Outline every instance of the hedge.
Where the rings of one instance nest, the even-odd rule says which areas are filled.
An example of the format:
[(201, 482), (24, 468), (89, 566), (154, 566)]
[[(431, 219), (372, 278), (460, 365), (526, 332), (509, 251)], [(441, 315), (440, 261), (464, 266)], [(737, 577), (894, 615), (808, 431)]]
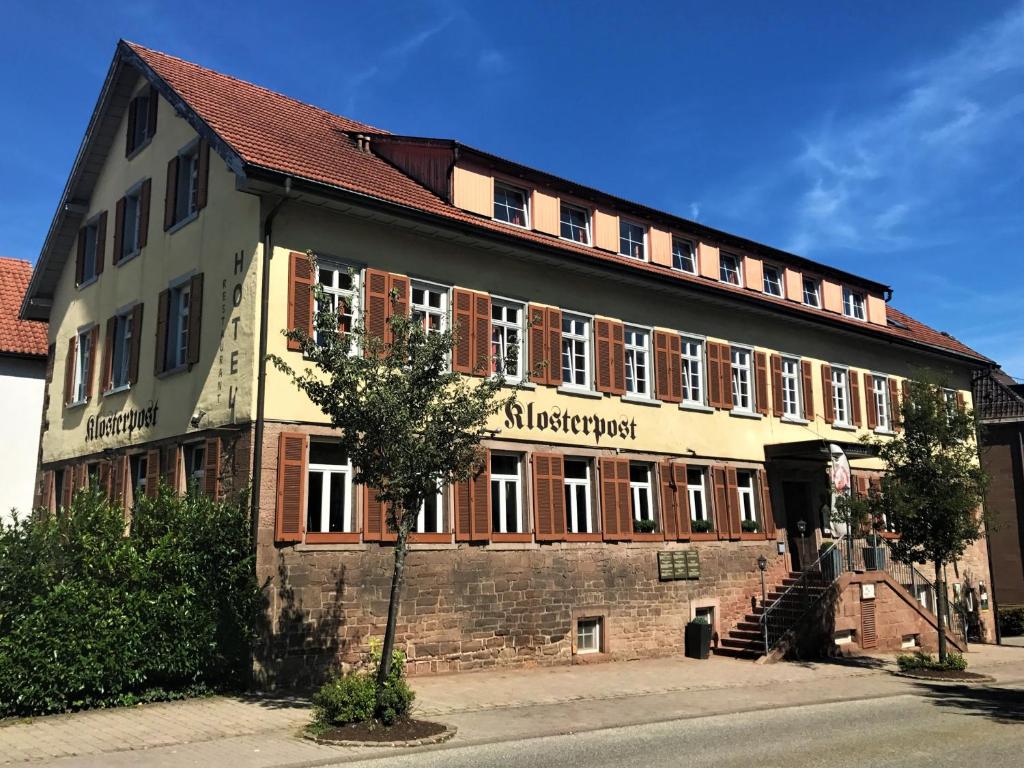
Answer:
[(256, 581), (246, 505), (242, 498), (218, 503), (198, 494), (179, 497), (163, 488), (156, 499), (143, 498), (134, 508), (128, 531), (124, 511), (108, 502), (97, 490), (78, 493), (69, 509), (57, 514), (36, 514), (0, 528), (0, 716), (41, 714), (170, 698), (245, 685), (261, 597)]

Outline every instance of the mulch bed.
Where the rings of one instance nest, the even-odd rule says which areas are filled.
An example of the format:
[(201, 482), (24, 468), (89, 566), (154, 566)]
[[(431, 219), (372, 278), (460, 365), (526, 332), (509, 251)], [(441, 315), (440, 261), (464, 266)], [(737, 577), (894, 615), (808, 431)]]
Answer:
[(994, 682), (994, 678), (986, 675), (966, 671), (934, 669), (914, 669), (898, 672), (899, 675), (916, 679), (929, 680), (944, 682)]
[(315, 740), (323, 743), (342, 744), (362, 743), (368, 745), (409, 746), (419, 744), (438, 743), (454, 736), (455, 729), (442, 724), (423, 720), (410, 719), (397, 722), (389, 727), (376, 723), (359, 723), (333, 728), (316, 735)]

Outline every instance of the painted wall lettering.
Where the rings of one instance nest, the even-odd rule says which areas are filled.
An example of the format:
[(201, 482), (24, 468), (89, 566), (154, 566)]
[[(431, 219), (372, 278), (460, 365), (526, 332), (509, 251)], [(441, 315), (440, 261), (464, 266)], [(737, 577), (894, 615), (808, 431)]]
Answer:
[(509, 429), (544, 431), (567, 434), (592, 436), (596, 445), (604, 437), (636, 440), (636, 420), (627, 418), (609, 419), (594, 415), (576, 414), (556, 406), (548, 410), (535, 409), (534, 404), (530, 402), (524, 406), (518, 402), (505, 405), (505, 427)]
[(151, 428), (157, 424), (158, 402), (151, 401), (147, 407), (138, 409), (127, 409), (114, 414), (90, 416), (87, 421), (86, 435), (85, 442), (110, 436), (126, 435), (130, 438), (137, 429)]

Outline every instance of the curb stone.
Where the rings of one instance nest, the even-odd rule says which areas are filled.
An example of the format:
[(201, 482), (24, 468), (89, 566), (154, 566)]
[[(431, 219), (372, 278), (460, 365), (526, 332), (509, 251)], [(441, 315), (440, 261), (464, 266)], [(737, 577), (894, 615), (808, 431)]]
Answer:
[(991, 676), (978, 673), (976, 677), (958, 679), (952, 678), (937, 678), (924, 675), (916, 674), (912, 672), (894, 671), (893, 675), (905, 678), (941, 684), (965, 685), (980, 684), (989, 684), (997, 682), (996, 678)]
[(300, 732), (301, 737), (315, 742), (321, 745), (351, 747), (370, 747), (397, 748), (423, 746), (443, 743), (452, 739), (457, 733), (457, 728), (453, 725), (438, 723), (444, 726), (444, 730), (436, 735), (419, 739), (393, 741), (387, 742), (333, 739), (315, 736), (304, 731)]

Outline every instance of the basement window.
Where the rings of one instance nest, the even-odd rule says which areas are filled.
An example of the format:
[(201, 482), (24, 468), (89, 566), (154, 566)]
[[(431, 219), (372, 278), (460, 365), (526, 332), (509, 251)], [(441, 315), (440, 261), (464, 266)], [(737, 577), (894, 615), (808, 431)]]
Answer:
[(854, 630), (842, 630), (834, 633), (834, 645), (840, 646), (850, 644), (854, 641)]
[(902, 636), (901, 645), (901, 649), (911, 649), (920, 648), (920, 639), (918, 634), (910, 634)]
[(599, 617), (577, 619), (576, 644), (576, 654), (601, 653), (603, 619)]

